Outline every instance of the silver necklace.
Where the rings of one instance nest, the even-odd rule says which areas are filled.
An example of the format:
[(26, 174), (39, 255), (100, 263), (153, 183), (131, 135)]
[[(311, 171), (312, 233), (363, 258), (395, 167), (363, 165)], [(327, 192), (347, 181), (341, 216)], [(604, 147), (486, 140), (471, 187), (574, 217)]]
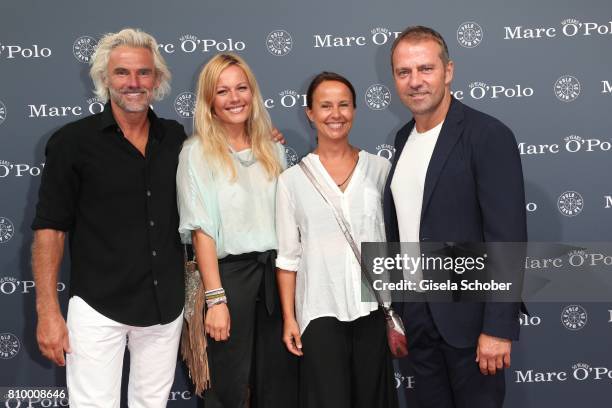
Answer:
[(245, 167), (249, 167), (256, 163), (258, 161), (257, 160), (254, 156), (254, 154), (252, 148), (248, 159), (242, 159), (239, 154), (239, 153), (235, 151), (231, 145), (228, 145), (230, 151), (235, 159), (239, 162), (241, 166)]

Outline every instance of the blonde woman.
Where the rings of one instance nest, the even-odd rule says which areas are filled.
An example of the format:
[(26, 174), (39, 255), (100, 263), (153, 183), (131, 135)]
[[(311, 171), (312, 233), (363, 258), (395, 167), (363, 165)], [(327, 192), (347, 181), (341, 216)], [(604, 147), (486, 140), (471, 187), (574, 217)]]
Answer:
[(274, 263), (278, 246), (275, 231), (275, 199), (277, 176), (287, 166), (282, 146), (271, 141), (272, 126), (253, 73), (243, 59), (233, 54), (218, 54), (207, 63), (199, 75), (193, 136), (186, 141), (180, 155), (177, 175), (178, 205), (180, 217), (179, 231), (184, 243), (193, 243), (205, 294), (206, 308), (204, 327), (206, 336), (211, 389), (204, 393), (205, 407), (239, 408), (250, 404), (267, 408), (296, 406), (297, 361), (284, 350), (281, 341), (282, 323), (274, 274)]

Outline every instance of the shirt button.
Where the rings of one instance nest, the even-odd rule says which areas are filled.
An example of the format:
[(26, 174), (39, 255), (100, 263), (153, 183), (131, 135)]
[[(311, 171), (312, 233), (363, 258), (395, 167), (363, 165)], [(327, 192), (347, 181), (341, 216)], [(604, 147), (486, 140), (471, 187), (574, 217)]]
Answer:
[(156, 256), (157, 254), (157, 253), (154, 249), (152, 252), (152, 256)]
[(153, 220), (150, 221), (150, 226), (154, 226), (155, 224)]
[(151, 196), (151, 192), (152, 191), (148, 190), (147, 189), (146, 194), (149, 198)]
[(153, 283), (156, 287), (158, 285), (158, 281), (156, 280), (154, 280)]

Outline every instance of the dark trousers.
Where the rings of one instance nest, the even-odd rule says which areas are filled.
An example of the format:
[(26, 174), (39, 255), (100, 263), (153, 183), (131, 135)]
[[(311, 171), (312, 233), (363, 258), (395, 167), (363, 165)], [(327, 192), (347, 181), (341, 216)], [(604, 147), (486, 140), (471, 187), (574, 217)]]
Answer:
[(300, 408), (397, 408), (397, 396), (394, 384), (394, 372), (386, 340), (385, 323), (383, 313), (379, 310), (351, 322), (341, 322), (333, 317), (322, 317), (311, 321), (302, 336), (303, 350), (304, 354), (301, 358), (300, 367)]
[[(264, 273), (274, 273), (255, 259), (246, 259), (238, 257), (229, 258), (238, 260), (220, 262), (219, 266), (222, 284), (227, 296), (231, 322), (229, 341), (217, 342), (208, 336), (208, 354), (211, 377), (211, 389), (204, 391), (204, 408), (285, 408), (297, 406), (298, 380), (297, 358), (287, 351), (282, 341), (282, 319), (279, 307), (278, 293), (264, 293)], [(274, 308), (271, 314), (267, 311), (264, 296), (275, 296)]]
[(405, 304), (404, 309), (404, 321), (409, 341), (409, 357), (402, 361), (402, 365), (408, 363), (414, 371), (415, 377), (415, 393), (418, 404), (416, 408), (502, 408), (505, 392), (504, 371), (498, 371), (495, 376), (481, 374), (478, 365), (475, 361), (476, 355), (475, 347), (463, 348), (456, 348), (446, 343), (439, 334), (426, 302)]

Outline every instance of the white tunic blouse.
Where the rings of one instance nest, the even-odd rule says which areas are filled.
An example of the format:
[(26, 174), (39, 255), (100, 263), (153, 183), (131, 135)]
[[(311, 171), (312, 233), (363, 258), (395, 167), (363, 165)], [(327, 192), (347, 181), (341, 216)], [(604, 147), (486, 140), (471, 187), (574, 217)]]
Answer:
[[(201, 140), (196, 137), (191, 137), (184, 144), (180, 154), (177, 172), (177, 201), (180, 218), (179, 231), (183, 243), (191, 243), (191, 232), (200, 229), (215, 241), (218, 260), (230, 254), (239, 254), (277, 249), (277, 241), (275, 229), (275, 201), (277, 178), (269, 179), (262, 165), (258, 162), (248, 167), (242, 165), (234, 157), (234, 163), (237, 174), (236, 180), (232, 182), (227, 171), (220, 169), (209, 159), (204, 156)], [(286, 168), (284, 148), (280, 144), (276, 145), (282, 168)], [(251, 149), (246, 149), (236, 153), (244, 160), (248, 160), (251, 154)]]
[[(330, 316), (342, 321), (353, 321), (377, 309), (377, 302), (361, 302), (362, 277), (359, 265), (329, 206), (323, 199), (297, 164), (282, 173), (278, 182), (276, 212), (276, 225), (279, 247), (276, 263), (278, 268), (297, 272), (295, 301), (296, 317), (301, 333), (305, 331), (310, 321), (319, 317)], [(382, 210), (382, 194), (390, 166), (386, 159), (361, 150), (357, 165), (345, 191), (341, 191), (327, 172), (316, 154), (309, 154), (304, 159), (320, 182), (327, 183), (335, 195), (329, 199), (336, 201), (350, 225), (352, 235), (358, 245), (362, 242), (385, 242), (384, 220)]]

